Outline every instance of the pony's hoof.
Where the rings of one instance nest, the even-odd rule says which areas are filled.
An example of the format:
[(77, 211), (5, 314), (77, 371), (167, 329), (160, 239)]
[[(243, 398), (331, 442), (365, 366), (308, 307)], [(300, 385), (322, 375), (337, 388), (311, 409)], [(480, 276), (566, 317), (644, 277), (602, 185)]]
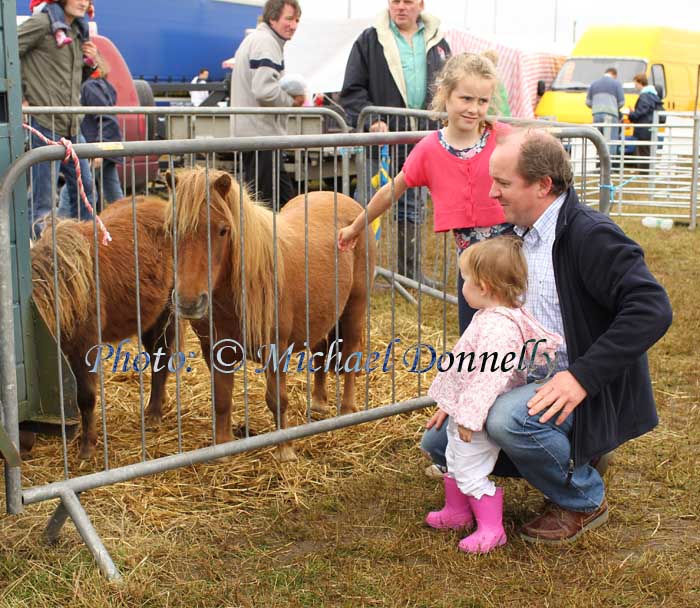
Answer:
[(79, 452), (79, 458), (82, 460), (90, 460), (94, 457), (95, 453), (95, 446), (82, 445)]
[(358, 411), (359, 411), (357, 407), (353, 404), (348, 406), (346, 405), (341, 405), (340, 415), (341, 414), (342, 415), (354, 413)]
[(319, 401), (312, 399), (311, 404), (311, 412), (316, 414), (327, 415), (331, 412), (330, 408), (326, 402)]
[(292, 462), (297, 460), (297, 456), (294, 450), (291, 446), (278, 446), (275, 456), (277, 460), (281, 463)]
[(234, 440), (234, 437), (233, 432), (229, 431), (226, 433), (217, 434), (216, 439), (216, 443), (217, 445), (230, 442)]
[(160, 426), (162, 422), (163, 418), (162, 414), (158, 413), (149, 413), (147, 410), (145, 413), (145, 423), (146, 427), (150, 427), (151, 428)]
[(31, 451), (35, 443), (36, 439), (36, 434), (32, 432), (20, 430), (20, 456), (22, 460), (28, 459), (31, 455)]

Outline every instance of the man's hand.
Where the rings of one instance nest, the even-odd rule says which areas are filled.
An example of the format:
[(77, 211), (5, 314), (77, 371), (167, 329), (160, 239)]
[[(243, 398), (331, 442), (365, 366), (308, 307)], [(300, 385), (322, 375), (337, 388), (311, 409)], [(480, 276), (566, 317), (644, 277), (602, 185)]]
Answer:
[(304, 95), (296, 95), (291, 99), (294, 99), (292, 103), (293, 107), (298, 107), (303, 106), (304, 102), (305, 104), (306, 96)]
[(427, 422), (425, 426), (426, 429), (434, 428), (435, 430), (439, 430), (444, 422), (448, 416), (444, 411), (438, 409), (433, 415)]
[(81, 47), (83, 54), (92, 59), (96, 60), (98, 55), (98, 51), (96, 46), (92, 41), (87, 41), (82, 43)]
[(103, 163), (103, 159), (101, 157), (99, 158), (94, 158), (92, 161), (92, 165), (93, 169), (97, 169), (102, 167)]
[(528, 402), (528, 414), (533, 416), (543, 411), (548, 410), (540, 417), (540, 422), (544, 423), (551, 419), (555, 414), (560, 413), (554, 424), (561, 425), (573, 411), (586, 397), (587, 393), (572, 374), (566, 370), (554, 375), (552, 379), (537, 389), (536, 394)]
[(462, 426), (458, 424), (458, 433), (461, 440), (465, 442), (470, 443), (472, 439), (472, 430)]
[(370, 132), (388, 132), (389, 130), (388, 126), (384, 121), (380, 120), (379, 120), (375, 122), (370, 126)]

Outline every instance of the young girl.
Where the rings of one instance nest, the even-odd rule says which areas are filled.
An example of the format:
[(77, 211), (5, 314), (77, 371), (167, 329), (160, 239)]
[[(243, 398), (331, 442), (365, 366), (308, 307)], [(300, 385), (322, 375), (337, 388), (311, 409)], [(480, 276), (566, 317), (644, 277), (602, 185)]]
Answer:
[[(429, 513), (425, 523), (434, 528), (466, 528), (476, 520), (477, 530), (460, 541), (459, 550), (471, 553), (485, 553), (506, 543), (506, 535), (502, 526), (503, 488), (497, 488), (489, 478), (499, 454), (499, 447), (489, 439), (484, 427), (489, 409), (499, 395), (525, 383), (529, 365), (546, 365), (562, 341), (561, 336), (547, 331), (521, 306), (520, 301), (527, 287), (527, 265), (521, 249), (521, 241), (515, 237), (501, 237), (473, 245), (461, 254), (459, 264), (464, 283), (463, 294), (468, 303), (478, 311), (452, 351), (455, 363), (446, 371), (438, 373), (428, 392), (442, 410), (449, 415), (446, 458), (448, 472), (444, 475), (445, 505), (442, 510)], [(461, 354), (467, 355), (460, 370), (457, 363)]]
[[(489, 160), (499, 133), (509, 130), (505, 124), (489, 122), (487, 113), (498, 82), (494, 65), (490, 60), (474, 54), (465, 53), (450, 57), (436, 81), (437, 88), (431, 108), (436, 112), (446, 112), (448, 117), (444, 128), (425, 138), (414, 147), (395, 179), (381, 188), (370, 201), (365, 212), (361, 213), (352, 224), (339, 232), (338, 245), (341, 250), (353, 247), (359, 233), (376, 218), (385, 212), (409, 188), (428, 185), (433, 199), (435, 232), (453, 231), (458, 249), (462, 251), (471, 244), (509, 231), (513, 228), (506, 223), (500, 203), (488, 196), (491, 185), (489, 173)], [(474, 313), (461, 296), (461, 280), (458, 279), (458, 293), (460, 333), (465, 330)]]

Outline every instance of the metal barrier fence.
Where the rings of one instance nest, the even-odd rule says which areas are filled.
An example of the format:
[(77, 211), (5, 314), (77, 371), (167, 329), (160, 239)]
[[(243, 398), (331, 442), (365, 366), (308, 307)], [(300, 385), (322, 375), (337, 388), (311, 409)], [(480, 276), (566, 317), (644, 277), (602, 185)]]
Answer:
[[(602, 131), (610, 148), (612, 168), (611, 173), (612, 194), (611, 215), (633, 217), (649, 216), (667, 217), (682, 222), (687, 222), (692, 229), (696, 228), (698, 165), (700, 154), (697, 134), (700, 127), (700, 118), (692, 112), (656, 112), (651, 123), (610, 123), (593, 125)], [(649, 129), (649, 140), (635, 138), (634, 129)], [(594, 193), (599, 184), (589, 183), (590, 192)]]
[[(446, 286), (450, 280), (455, 281), (455, 258), (448, 257), (455, 247), (448, 246), (447, 235), (434, 243), (436, 260), (441, 261), (442, 284), (437, 288), (426, 287), (421, 280), (413, 281), (404, 277), (400, 281), (407, 287), (417, 288), (416, 323), (403, 323), (410, 328), (400, 332), (397, 321), (395, 293), (394, 289), (388, 294), (372, 294), (363, 307), (365, 344), (360, 354), (366, 355), (365, 366), (372, 355), (385, 353), (385, 363), (391, 360), (391, 373), (391, 387), (387, 400), (391, 404), (369, 408), (370, 369), (365, 367), (364, 410), (312, 423), (311, 369), (308, 364), (303, 370), (306, 380), (306, 401), (305, 424), (258, 435), (251, 436), (249, 407), (253, 404), (251, 377), (256, 377), (252, 368), (257, 363), (245, 356), (238, 362), (243, 379), (243, 439), (216, 444), (217, 430), (217, 405), (216, 378), (224, 372), (213, 373), (210, 385), (212, 427), (211, 445), (207, 447), (186, 446), (185, 432), (188, 422), (196, 425), (196, 421), (186, 420), (182, 413), (183, 390), (187, 385), (187, 375), (177, 362), (189, 349), (181, 332), (178, 314), (181, 304), (176, 291), (173, 298), (174, 314), (173, 328), (176, 362), (174, 366), (176, 402), (176, 420), (167, 423), (177, 425), (177, 446), (172, 454), (149, 459), (146, 439), (143, 374), (148, 365), (135, 365), (146, 345), (139, 337), (132, 370), (139, 375), (139, 418), (140, 450), (135, 462), (112, 467), (110, 459), (110, 438), (115, 431), (114, 427), (108, 428), (110, 417), (106, 404), (104, 377), (105, 370), (101, 365), (96, 371), (99, 382), (99, 399), (102, 422), (101, 436), (105, 470), (75, 477), (75, 468), (71, 470), (69, 452), (74, 446), (69, 446), (66, 429), (67, 413), (64, 403), (71, 399), (63, 390), (65, 369), (58, 354), (54, 363), (59, 386), (58, 395), (61, 422), (62, 466), (56, 463), (56, 480), (44, 485), (32, 485), (31, 468), (24, 466), (24, 478), (28, 482), (24, 488), (19, 468), (6, 463), (6, 483), (7, 511), (12, 514), (20, 513), (24, 506), (45, 500), (60, 499), (60, 504), (46, 527), (46, 538), (54, 539), (69, 515), (104, 574), (111, 579), (119, 579), (120, 575), (78, 499), (81, 493), (94, 488), (212, 460), (267, 446), (282, 446), (292, 440), (426, 407), (434, 402), (422, 394), (425, 388), (420, 373), (416, 373), (415, 391), (407, 398), (397, 399), (397, 367), (400, 363), (397, 351), (393, 348), (399, 335), (408, 336), (415, 348), (411, 359), (410, 349), (404, 351), (403, 364), (413, 362), (413, 372), (424, 369), (421, 344), (427, 334), (435, 340), (437, 335), (441, 344), (435, 350), (447, 351), (447, 303), (457, 301), (448, 292)], [(173, 156), (180, 154), (203, 155), (204, 172), (207, 178), (217, 174), (213, 166), (214, 155), (225, 153), (238, 154), (247, 151), (257, 151), (289, 149), (305, 152), (316, 149), (330, 149), (335, 157), (334, 187), (327, 195), (325, 209), (334, 206), (333, 227), (327, 224), (313, 234), (324, 233), (327, 243), (329, 234), (333, 252), (333, 286), (323, 290), (309, 283), (309, 277), (317, 271), (315, 264), (321, 263), (313, 256), (319, 252), (311, 239), (309, 216), (325, 206), (309, 202), (310, 193), (308, 180), (303, 186), (303, 235), (296, 233), (299, 250), (303, 247), (303, 262), (299, 262), (295, 270), (305, 284), (303, 300), (305, 327), (299, 330), (299, 337), (305, 337), (311, 348), (302, 348), (300, 352), (309, 353), (315, 346), (309, 338), (311, 318), (313, 306), (330, 297), (335, 310), (334, 336), (349, 337), (340, 323), (339, 296), (339, 281), (343, 275), (339, 271), (339, 256), (335, 241), (341, 200), (338, 187), (339, 176), (337, 150), (341, 148), (356, 149), (367, 147), (377, 148), (384, 145), (397, 149), (402, 146), (414, 144), (425, 136), (425, 132), (414, 133), (350, 134), (276, 137), (266, 138), (235, 138), (159, 141), (124, 143), (117, 151), (98, 144), (79, 144), (74, 147), (80, 158), (114, 157), (167, 156), (169, 169), (175, 174)], [(19, 431), (20, 415), (17, 402), (12, 319), (12, 291), (10, 259), (6, 254), (10, 248), (10, 236), (9, 205), (15, 182), (35, 163), (61, 160), (64, 155), (63, 147), (47, 146), (27, 153), (14, 163), (0, 185), (0, 285), (0, 330), (5, 338), (0, 346), (1, 376), (2, 393), (1, 398), (4, 427), (13, 443), (19, 446)], [(213, 301), (216, 295), (213, 270), (215, 256), (215, 236), (225, 235), (227, 230), (238, 230), (239, 237), (234, 241), (235, 249), (240, 246), (241, 260), (239, 265), (240, 281), (234, 276), (233, 285), (239, 287), (243, 294), (239, 314), (242, 337), (241, 353), (247, 352), (246, 336), (248, 328), (246, 320), (254, 309), (247, 304), (246, 291), (249, 285), (247, 260), (251, 259), (245, 243), (254, 241), (251, 235), (253, 215), (240, 214), (237, 224), (223, 226), (213, 223), (216, 208), (210, 204), (215, 197), (220, 198), (223, 194), (214, 194), (218, 183), (198, 195), (206, 201), (206, 224), (209, 228), (205, 242), (206, 259), (207, 291), (208, 318), (213, 319)], [(265, 212), (268, 239), (273, 243), (272, 263), (268, 268), (270, 277), (274, 279), (274, 339), (269, 346), (282, 350), (280, 339), (281, 325), (281, 306), (284, 290), (280, 277), (286, 277), (284, 262), (278, 255), (283, 240), (291, 238), (289, 231), (285, 232), (285, 223), (290, 214)], [(152, 269), (140, 267), (139, 232), (136, 219), (141, 202), (132, 197), (131, 203), (125, 203), (133, 220), (133, 238), (129, 237), (127, 245), (120, 251), (133, 255), (135, 270), (134, 302), (137, 322), (130, 333), (139, 335), (150, 328), (141, 325), (140, 275)], [(607, 150), (599, 133), (589, 128), (552, 129), (557, 136), (567, 139), (586, 138), (593, 142), (602, 153), (601, 167), (606, 167)], [(162, 266), (171, 263), (175, 274), (172, 285), (186, 284), (185, 280), (178, 282), (179, 260), (192, 257), (188, 254), (184, 256), (180, 247), (185, 243), (185, 235), (180, 235), (175, 221), (172, 236), (172, 257), (166, 252), (161, 261)], [(98, 353), (102, 353), (103, 336), (100, 318), (102, 301), (100, 278), (105, 278), (103, 274), (97, 274), (96, 279), (96, 292), (91, 299), (96, 319)], [(282, 392), (280, 372), (276, 368), (274, 376), (273, 402), (268, 401), (268, 406), (274, 413), (279, 426), (284, 417), (281, 401), (286, 398)], [(70, 334), (62, 332), (60, 305), (57, 298), (52, 314), (55, 318), (57, 353), (69, 346)], [(208, 356), (213, 369), (217, 369), (211, 346), (222, 336), (215, 334), (213, 324), (209, 322), (201, 335), (208, 336), (209, 352), (202, 348), (204, 357)], [(94, 250), (98, 250), (96, 267), (103, 272), (106, 267), (100, 261), (107, 249), (98, 247), (98, 227), (93, 224), (90, 229), (90, 238)], [(53, 261), (52, 282), (58, 294), (60, 267), (56, 264), (59, 257), (54, 245), (51, 257)], [(427, 319), (423, 314), (424, 303), (421, 298), (425, 292), (439, 298), (440, 302), (429, 310)], [(371, 240), (367, 240), (365, 252), (365, 283), (368, 288), (371, 281), (370, 260)], [(380, 274), (394, 280), (397, 260), (395, 256), (387, 259), (389, 270), (381, 270)], [(380, 298), (382, 305), (389, 308), (390, 319), (383, 317), (373, 325), (373, 321), (378, 314), (375, 304)], [(380, 240), (387, 243), (389, 256), (396, 249), (396, 235), (384, 233)], [(234, 184), (234, 190), (238, 192), (238, 206), (244, 208), (242, 190)], [(341, 403), (338, 376), (336, 372), (336, 403)], [(173, 205), (175, 209), (184, 202), (173, 195)], [(113, 243), (109, 246), (118, 252), (124, 243)], [(236, 308), (232, 301), (223, 303), (228, 311)], [(601, 189), (600, 200), (605, 200), (606, 189)], [(378, 332), (390, 327), (390, 331), (378, 337)], [(32, 255), (38, 255), (38, 244), (32, 249)], [(267, 240), (258, 236), (257, 242)], [(331, 352), (332, 343), (326, 353)], [(88, 367), (91, 362), (85, 358)]]
[[(350, 131), (342, 116), (332, 109), (323, 107), (275, 108), (185, 107), (76, 106), (72, 107), (25, 107), (24, 112), (28, 117), (51, 116), (51, 130), (55, 131), (55, 117), (69, 115), (116, 116), (124, 141), (225, 138), (231, 137), (231, 120), (237, 116), (277, 117), (286, 120), (287, 135), (310, 135), (326, 133), (346, 133)], [(159, 173), (158, 157), (149, 155), (132, 158), (130, 163), (123, 163), (120, 168), (120, 179), (126, 191), (144, 191), (148, 196), (151, 183), (157, 180)], [(313, 168), (316, 178), (321, 181), (332, 175), (333, 160), (327, 150), (311, 150), (309, 166)], [(297, 182), (302, 182), (304, 178), (301, 173), (306, 162), (296, 153), (288, 166)], [(236, 170), (228, 153), (220, 153), (212, 158), (213, 166), (229, 170)], [(345, 178), (354, 172), (352, 156), (343, 148), (339, 152)], [(193, 167), (196, 161), (195, 155), (184, 155), (175, 161), (176, 166), (189, 165)], [(104, 195), (104, 183), (101, 173), (96, 185), (101, 199)], [(103, 138), (103, 122), (99, 120), (99, 140)], [(346, 180), (343, 186), (343, 192), (348, 194), (350, 185)], [(103, 145), (119, 145), (110, 141)]]

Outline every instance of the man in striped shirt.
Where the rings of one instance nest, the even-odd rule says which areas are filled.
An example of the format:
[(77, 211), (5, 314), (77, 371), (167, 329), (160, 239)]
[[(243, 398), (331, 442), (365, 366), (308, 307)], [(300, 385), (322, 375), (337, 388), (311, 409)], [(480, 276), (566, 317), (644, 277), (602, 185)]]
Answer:
[(529, 272), (526, 306), (547, 329), (565, 336), (554, 376), (544, 383), (532, 382), (497, 399), (488, 417), (487, 430), (524, 477), (550, 500), (544, 514), (524, 526), (520, 534), (525, 540), (558, 543), (575, 540), (583, 531), (602, 525), (608, 517), (603, 480), (591, 462), (625, 442), (651, 430), (658, 422), (645, 353), (670, 327), (672, 313), (667, 294), (647, 268), (641, 248), (609, 218), (579, 203), (574, 187), (570, 161), (561, 143), (549, 133), (533, 130), (516, 132), (498, 145), (490, 160), (493, 182), (490, 195), (501, 202), (507, 221), (514, 224), (522, 235)]
[[(522, 476), (547, 497), (545, 513), (523, 526), (521, 536), (526, 540), (558, 544), (573, 541), (586, 531), (605, 523), (608, 513), (603, 480), (595, 465), (600, 457), (623, 443), (650, 431), (658, 422), (646, 352), (665, 333), (671, 323), (672, 312), (667, 294), (646, 267), (642, 249), (607, 217), (579, 203), (573, 184), (573, 174), (568, 156), (560, 142), (545, 131), (516, 131), (498, 144), (489, 161), (493, 184), (489, 195), (500, 201), (507, 219), (522, 237), (529, 275), (525, 304), (541, 325), (564, 336), (564, 343), (557, 353), (555, 374), (545, 382), (543, 372), (536, 369), (526, 384), (500, 396), (490, 410), (486, 426), (489, 436), (503, 449), (494, 473)], [(437, 412), (430, 421), (421, 445), (437, 465), (444, 464), (444, 414)]]

